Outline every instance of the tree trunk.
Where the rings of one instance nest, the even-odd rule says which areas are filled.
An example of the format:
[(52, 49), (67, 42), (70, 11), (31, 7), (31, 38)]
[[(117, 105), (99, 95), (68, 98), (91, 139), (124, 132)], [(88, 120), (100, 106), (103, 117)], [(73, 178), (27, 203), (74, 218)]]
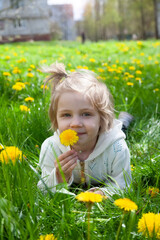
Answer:
[(154, 12), (155, 26), (155, 35), (156, 39), (159, 39), (158, 25), (158, 13), (157, 0), (153, 0), (154, 8)]
[(122, 0), (118, 0), (118, 12), (120, 20), (119, 18), (118, 28), (119, 30), (118, 38), (119, 40), (123, 40), (124, 36), (123, 31), (124, 28), (123, 23), (123, 15), (122, 17), (123, 13), (123, 7)]
[(141, 31), (142, 37), (142, 39), (145, 40), (146, 39), (145, 24), (144, 8), (144, 4), (143, 0), (141, 0), (140, 5), (141, 20), (141, 27), (142, 33)]

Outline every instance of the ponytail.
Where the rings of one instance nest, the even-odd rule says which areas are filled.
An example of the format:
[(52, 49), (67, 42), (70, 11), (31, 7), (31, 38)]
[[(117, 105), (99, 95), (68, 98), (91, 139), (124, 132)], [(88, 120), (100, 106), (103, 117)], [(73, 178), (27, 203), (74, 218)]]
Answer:
[(52, 91), (53, 93), (57, 85), (63, 78), (67, 78), (68, 76), (63, 63), (55, 63), (51, 65), (46, 67), (45, 66), (41, 68), (41, 71), (45, 73), (51, 73), (51, 75), (50, 76), (46, 78), (46, 80), (44, 84), (44, 90), (46, 85), (51, 79), (52, 83)]

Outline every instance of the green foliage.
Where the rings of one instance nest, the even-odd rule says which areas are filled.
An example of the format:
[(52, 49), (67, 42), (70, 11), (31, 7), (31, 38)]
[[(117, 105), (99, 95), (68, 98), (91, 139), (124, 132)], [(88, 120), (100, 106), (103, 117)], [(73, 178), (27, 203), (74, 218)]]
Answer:
[(99, 40), (114, 39), (120, 39), (118, 40), (127, 39), (132, 39), (132, 37), (137, 39), (147, 39), (155, 36), (155, 27), (158, 23), (155, 17), (158, 11), (159, 10), (154, 8), (154, 2), (157, 2), (157, 9), (158, 7), (158, 1), (150, 0), (99, 0), (101, 1), (94, 0), (93, 3), (87, 2), (84, 10), (82, 26), (83, 31), (86, 33), (87, 39), (95, 41)]
[[(108, 199), (94, 205), (91, 212), (91, 239), (115, 239), (123, 211), (114, 205), (114, 200), (124, 197), (129, 198), (139, 206), (136, 214), (126, 213), (123, 220), (119, 239), (145, 239), (137, 230), (137, 224), (143, 213), (153, 212), (159, 213), (159, 192), (153, 196), (147, 192), (149, 187), (159, 188), (160, 184), (159, 174), (160, 170), (160, 143), (159, 138), (160, 134), (159, 109), (160, 97), (159, 93), (160, 85), (160, 42), (156, 41), (136, 42), (103, 42), (93, 43), (87, 42), (83, 45), (75, 42), (41, 42), (10, 44), (2, 45), (0, 49), (1, 62), (0, 79), (0, 143), (5, 146), (16, 146), (23, 151), (25, 157), (24, 161), (14, 164), (0, 164), (0, 239), (38, 239), (40, 235), (53, 233), (58, 239), (75, 239), (82, 240), (87, 238), (87, 227), (86, 223), (87, 211), (85, 204), (76, 201), (75, 196), (58, 192), (54, 194), (48, 188), (44, 194), (37, 188), (37, 184), (41, 177), (38, 162), (40, 147), (43, 141), (52, 134), (48, 112), (50, 101), (50, 84), (44, 93), (42, 87), (46, 76), (39, 71), (42, 64), (50, 64), (56, 61), (63, 62), (66, 66), (67, 71), (83, 68), (87, 68), (97, 73), (98, 78), (105, 82), (113, 95), (115, 102), (115, 113), (117, 117), (120, 111), (129, 111), (135, 118), (127, 133), (127, 141), (131, 154), (132, 174), (133, 180), (129, 190), (115, 195)], [(25, 87), (18, 91), (11, 88), (18, 82), (24, 83)], [(31, 111), (21, 111), (20, 104), (28, 107)], [(29, 97), (35, 98), (33, 102), (26, 102), (24, 98)]]

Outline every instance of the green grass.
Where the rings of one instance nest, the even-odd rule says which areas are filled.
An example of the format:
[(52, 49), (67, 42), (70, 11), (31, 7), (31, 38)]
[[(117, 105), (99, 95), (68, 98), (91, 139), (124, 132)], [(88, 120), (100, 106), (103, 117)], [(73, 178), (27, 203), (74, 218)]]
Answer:
[[(13, 164), (0, 164), (0, 239), (38, 239), (40, 235), (53, 234), (59, 239), (87, 239), (87, 209), (85, 204), (78, 202), (74, 196), (60, 193), (53, 194), (48, 189), (44, 195), (37, 187), (37, 183), (40, 178), (40, 170), (38, 166), (38, 161), (41, 144), (45, 139), (53, 134), (50, 128), (50, 123), (48, 115), (48, 111), (50, 100), (50, 91), (41, 89), (45, 75), (37, 70), (44, 64), (48, 65), (56, 61), (62, 62), (66, 65), (67, 71), (72, 71), (77, 68), (85, 67), (96, 72), (99, 77), (106, 83), (114, 97), (116, 117), (122, 111), (127, 111), (133, 115), (135, 119), (127, 133), (127, 141), (131, 154), (131, 163), (134, 168), (132, 172), (133, 181), (129, 190), (115, 195), (110, 199), (94, 205), (91, 212), (91, 239), (110, 239), (116, 239), (117, 231), (123, 214), (122, 210), (114, 205), (114, 200), (123, 197), (129, 198), (139, 206), (136, 214), (130, 213), (125, 214), (120, 232), (119, 239), (145, 239), (138, 231), (137, 224), (143, 213), (152, 212), (156, 214), (160, 211), (159, 203), (160, 195), (158, 194), (153, 197), (146, 193), (148, 187), (160, 188), (160, 118), (160, 42), (152, 40), (141, 42), (119, 42), (113, 41), (93, 43), (87, 42), (83, 45), (76, 42), (41, 42), (6, 44), (0, 47), (0, 143), (6, 146), (16, 146), (21, 149), (26, 157), (24, 161)], [(18, 81), (25, 83), (25, 88), (20, 91), (16, 91), (11, 88)], [(30, 108), (30, 112), (24, 112), (20, 111), (20, 105), (25, 105)], [(34, 97), (34, 102), (28, 103), (24, 100), (27, 96)], [(20, 68), (20, 73), (13, 73), (14, 67)], [(34, 77), (27, 77), (28, 72), (33, 73)], [(11, 76), (4, 76), (4, 72), (9, 72)], [(146, 239), (156, 239), (154, 236)]]

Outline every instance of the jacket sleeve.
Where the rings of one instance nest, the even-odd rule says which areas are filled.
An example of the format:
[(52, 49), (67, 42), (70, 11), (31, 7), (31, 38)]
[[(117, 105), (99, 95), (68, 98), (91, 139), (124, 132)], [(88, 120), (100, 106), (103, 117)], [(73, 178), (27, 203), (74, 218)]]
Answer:
[(42, 171), (41, 175), (41, 179), (38, 183), (38, 187), (43, 190), (45, 189), (45, 185), (46, 183), (47, 187), (51, 189), (51, 191), (54, 191), (57, 184), (56, 174), (55, 169), (56, 171), (54, 164), (54, 160), (55, 162), (56, 157), (52, 149), (52, 143), (47, 140), (49, 139), (45, 140), (41, 147), (40, 155), (39, 160), (39, 165)]
[[(41, 180), (39, 181), (37, 186), (42, 190), (44, 190), (46, 189), (45, 185), (53, 192), (57, 191), (56, 190), (56, 185), (58, 184), (56, 176), (56, 169), (54, 163), (56, 159), (61, 153), (58, 147), (52, 142), (47, 139), (46, 139), (42, 145), (41, 148), (39, 160), (39, 165), (41, 169), (42, 173), (41, 174)], [(73, 175), (69, 181), (68, 185), (72, 185), (71, 184), (73, 180)]]
[(125, 140), (122, 139), (122, 140), (116, 142), (111, 148), (110, 155), (109, 159), (110, 159), (108, 175), (106, 179), (105, 186), (100, 189), (106, 194), (104, 195), (113, 195), (114, 193), (121, 192), (121, 190), (126, 188), (130, 185), (131, 181), (131, 177), (130, 160), (130, 155), (129, 150), (125, 141)]

